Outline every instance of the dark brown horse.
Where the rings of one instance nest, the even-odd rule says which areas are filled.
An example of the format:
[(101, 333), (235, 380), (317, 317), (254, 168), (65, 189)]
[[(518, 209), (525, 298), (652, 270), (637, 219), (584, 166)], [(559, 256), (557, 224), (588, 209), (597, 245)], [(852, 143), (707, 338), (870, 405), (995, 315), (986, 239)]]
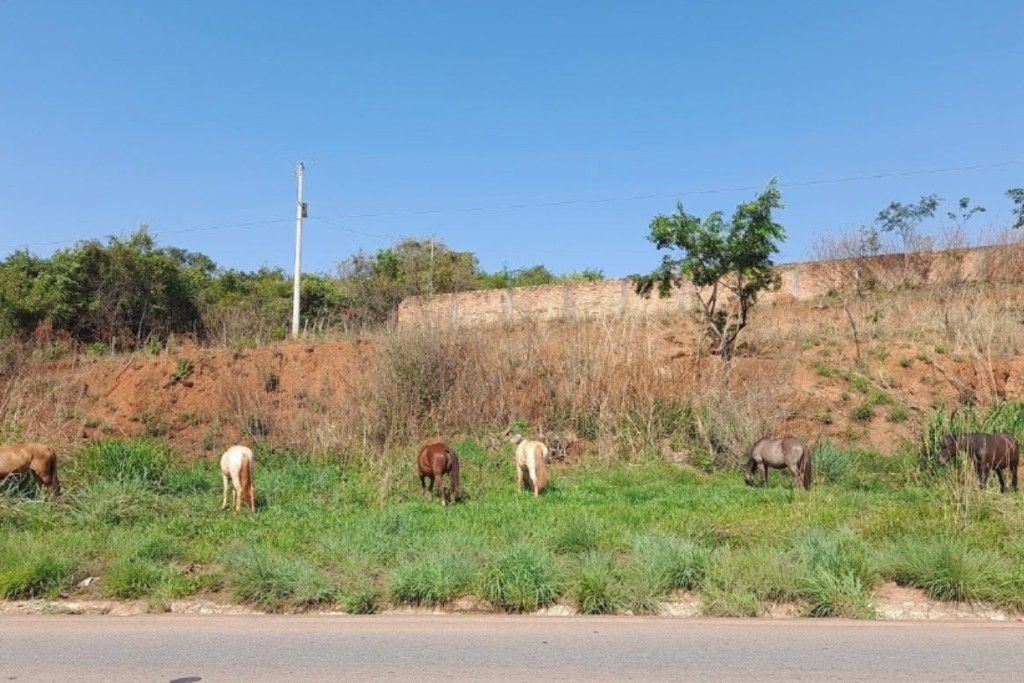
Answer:
[(748, 485), (754, 485), (758, 472), (762, 473), (764, 486), (768, 481), (768, 468), (787, 469), (793, 474), (794, 486), (802, 486), (809, 491), (813, 480), (813, 469), (810, 449), (802, 442), (792, 437), (786, 437), (780, 439), (764, 438), (755, 443), (748, 457), (745, 480)]
[(986, 488), (989, 475), (994, 470), (998, 479), (1001, 492), (1006, 493), (1006, 485), (1003, 470), (1008, 468), (1013, 492), (1018, 490), (1019, 445), (1013, 437), (1007, 434), (994, 434), (972, 433), (970, 434), (949, 434), (944, 437), (937, 457), (940, 464), (945, 465), (959, 453), (966, 453), (971, 459), (982, 489)]
[[(417, 466), (422, 488), (430, 499), (433, 495), (433, 489), (436, 480), (442, 505), (446, 505), (450, 502), (454, 502), (459, 497), (459, 459), (456, 453), (444, 443), (437, 442), (425, 445), (420, 449), (417, 459)], [(445, 473), (449, 476), (450, 486), (445, 486), (444, 477)]]

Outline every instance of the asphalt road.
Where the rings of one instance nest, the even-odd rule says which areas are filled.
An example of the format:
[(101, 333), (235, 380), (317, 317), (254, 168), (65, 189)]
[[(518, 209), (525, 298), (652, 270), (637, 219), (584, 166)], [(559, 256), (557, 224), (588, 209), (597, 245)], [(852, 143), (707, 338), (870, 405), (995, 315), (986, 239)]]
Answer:
[(276, 616), (163, 616), (140, 617), (20, 616), (0, 618), (0, 681), (169, 681), (179, 683), (230, 681), (398, 680), (524, 680), (881, 681), (1010, 681), (1024, 678), (1024, 624), (892, 623), (821, 621), (678, 620), (651, 618), (588, 618), (477, 616), (414, 617)]

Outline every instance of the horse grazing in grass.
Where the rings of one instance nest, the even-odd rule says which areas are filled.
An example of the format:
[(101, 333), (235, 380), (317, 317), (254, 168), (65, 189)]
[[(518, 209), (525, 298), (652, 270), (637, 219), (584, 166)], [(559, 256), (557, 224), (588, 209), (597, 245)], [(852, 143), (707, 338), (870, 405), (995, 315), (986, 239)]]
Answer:
[(30, 472), (41, 484), (57, 495), (61, 495), (61, 488), (57, 473), (57, 458), (53, 450), (48, 446), (38, 443), (23, 443), (0, 447), (0, 484), (14, 474)]
[(789, 469), (794, 479), (794, 486), (802, 486), (809, 491), (813, 478), (813, 469), (810, 449), (803, 442), (791, 437), (786, 437), (781, 439), (763, 438), (754, 445), (749, 455), (744, 479), (748, 485), (754, 485), (758, 471), (762, 473), (764, 486), (768, 481), (768, 468)]
[(1019, 445), (1013, 437), (1007, 434), (994, 434), (971, 433), (969, 434), (949, 434), (944, 437), (938, 453), (938, 462), (944, 466), (960, 452), (967, 453), (972, 461), (982, 489), (986, 487), (990, 473), (994, 470), (998, 479), (1001, 493), (1005, 493), (1007, 489), (1003, 469), (1009, 469), (1013, 492), (1018, 490)]
[(250, 509), (255, 512), (253, 475), (254, 463), (254, 458), (252, 450), (244, 446), (236, 445), (227, 449), (221, 458), (220, 465), (223, 481), (223, 500), (221, 510), (226, 509), (228, 505), (228, 495), (229, 479), (233, 488), (233, 505), (236, 512), (240, 511), (243, 500), (247, 502)]
[(535, 496), (539, 496), (540, 491), (546, 488), (549, 480), (546, 462), (549, 455), (549, 449), (543, 442), (532, 440), (521, 440), (518, 445), (515, 454), (515, 460), (517, 475), (517, 491), (522, 490), (525, 476), (529, 478), (529, 483)]
[[(459, 473), (460, 465), (458, 456), (450, 447), (443, 443), (437, 442), (422, 446), (417, 457), (417, 467), (422, 489), (429, 499), (433, 496), (434, 485), (436, 480), (442, 506), (459, 498), (460, 490)], [(451, 486), (445, 487), (444, 477), (447, 473)]]

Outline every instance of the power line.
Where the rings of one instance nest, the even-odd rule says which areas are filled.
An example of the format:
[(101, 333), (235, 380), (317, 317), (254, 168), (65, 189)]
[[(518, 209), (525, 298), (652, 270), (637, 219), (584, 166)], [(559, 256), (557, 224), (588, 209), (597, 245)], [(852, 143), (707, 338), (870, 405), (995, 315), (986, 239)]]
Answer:
[[(677, 198), (686, 196), (755, 191), (763, 188), (763, 184), (619, 196), (557, 200), (545, 202), (525, 202), (440, 209), (421, 209), (351, 214), (336, 217), (314, 216), (310, 217), (336, 229), (384, 240), (393, 239), (395, 235), (383, 235), (340, 225), (336, 221), (349, 219), (495, 212), (539, 208), (635, 201), (654, 199)], [(779, 183), (779, 187), (788, 188), (847, 183), (874, 180), (989, 169), (1022, 165), (1022, 160), (1007, 161), (930, 169), (857, 175)], [(153, 231), (156, 236), (223, 230), (287, 223), (292, 219), (272, 219), (229, 224), (220, 224), (169, 230)], [(90, 238), (9, 244), (0, 248), (6, 251), (34, 247), (66, 245), (86, 241)]]
[[(345, 219), (414, 216), (486, 212), (579, 205), (671, 198), (692, 195), (727, 193), (758, 190), (764, 188), (763, 184), (657, 193), (578, 199), (569, 199), (544, 202), (529, 202), (436, 209), (419, 209), (351, 214), (342, 215), (336, 218)], [(1000, 162), (953, 167), (848, 176), (844, 177), (817, 179), (784, 183), (779, 183), (780, 187), (799, 187), (904, 177), (997, 168), (1024, 164), (1020, 159)]]
[[(211, 231), (268, 225), (291, 222), (291, 219), (273, 219), (269, 220), (253, 221), (240, 223), (215, 225), (169, 230), (163, 230), (153, 231), (153, 235), (158, 237), (164, 235)], [(41, 246), (56, 246), (86, 242), (92, 239), (100, 239), (99, 238), (82, 238), (59, 240), (44, 242), (26, 242), (6, 245), (0, 248), (7, 250), (13, 250)]]
[(364, 231), (341, 225), (338, 224), (327, 218), (320, 216), (310, 216), (311, 219), (320, 221), (329, 226), (336, 229), (361, 235), (386, 240), (393, 239), (396, 235), (383, 235)]

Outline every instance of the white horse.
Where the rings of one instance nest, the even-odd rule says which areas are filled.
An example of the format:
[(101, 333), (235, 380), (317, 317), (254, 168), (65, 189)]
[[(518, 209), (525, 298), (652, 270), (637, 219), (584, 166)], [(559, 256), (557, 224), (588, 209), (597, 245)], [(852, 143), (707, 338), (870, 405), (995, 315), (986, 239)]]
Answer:
[(532, 440), (521, 440), (517, 446), (515, 456), (517, 476), (517, 492), (523, 488), (524, 476), (528, 476), (535, 496), (539, 496), (540, 491), (548, 485), (548, 475), (546, 460), (549, 455), (549, 449), (543, 442)]
[(244, 446), (236, 445), (230, 447), (222, 456), (220, 463), (223, 481), (223, 500), (221, 510), (226, 509), (228, 504), (228, 496), (229, 478), (233, 487), (233, 501), (235, 512), (239, 511), (243, 500), (247, 501), (251, 510), (255, 511), (253, 478), (254, 458), (252, 450)]

